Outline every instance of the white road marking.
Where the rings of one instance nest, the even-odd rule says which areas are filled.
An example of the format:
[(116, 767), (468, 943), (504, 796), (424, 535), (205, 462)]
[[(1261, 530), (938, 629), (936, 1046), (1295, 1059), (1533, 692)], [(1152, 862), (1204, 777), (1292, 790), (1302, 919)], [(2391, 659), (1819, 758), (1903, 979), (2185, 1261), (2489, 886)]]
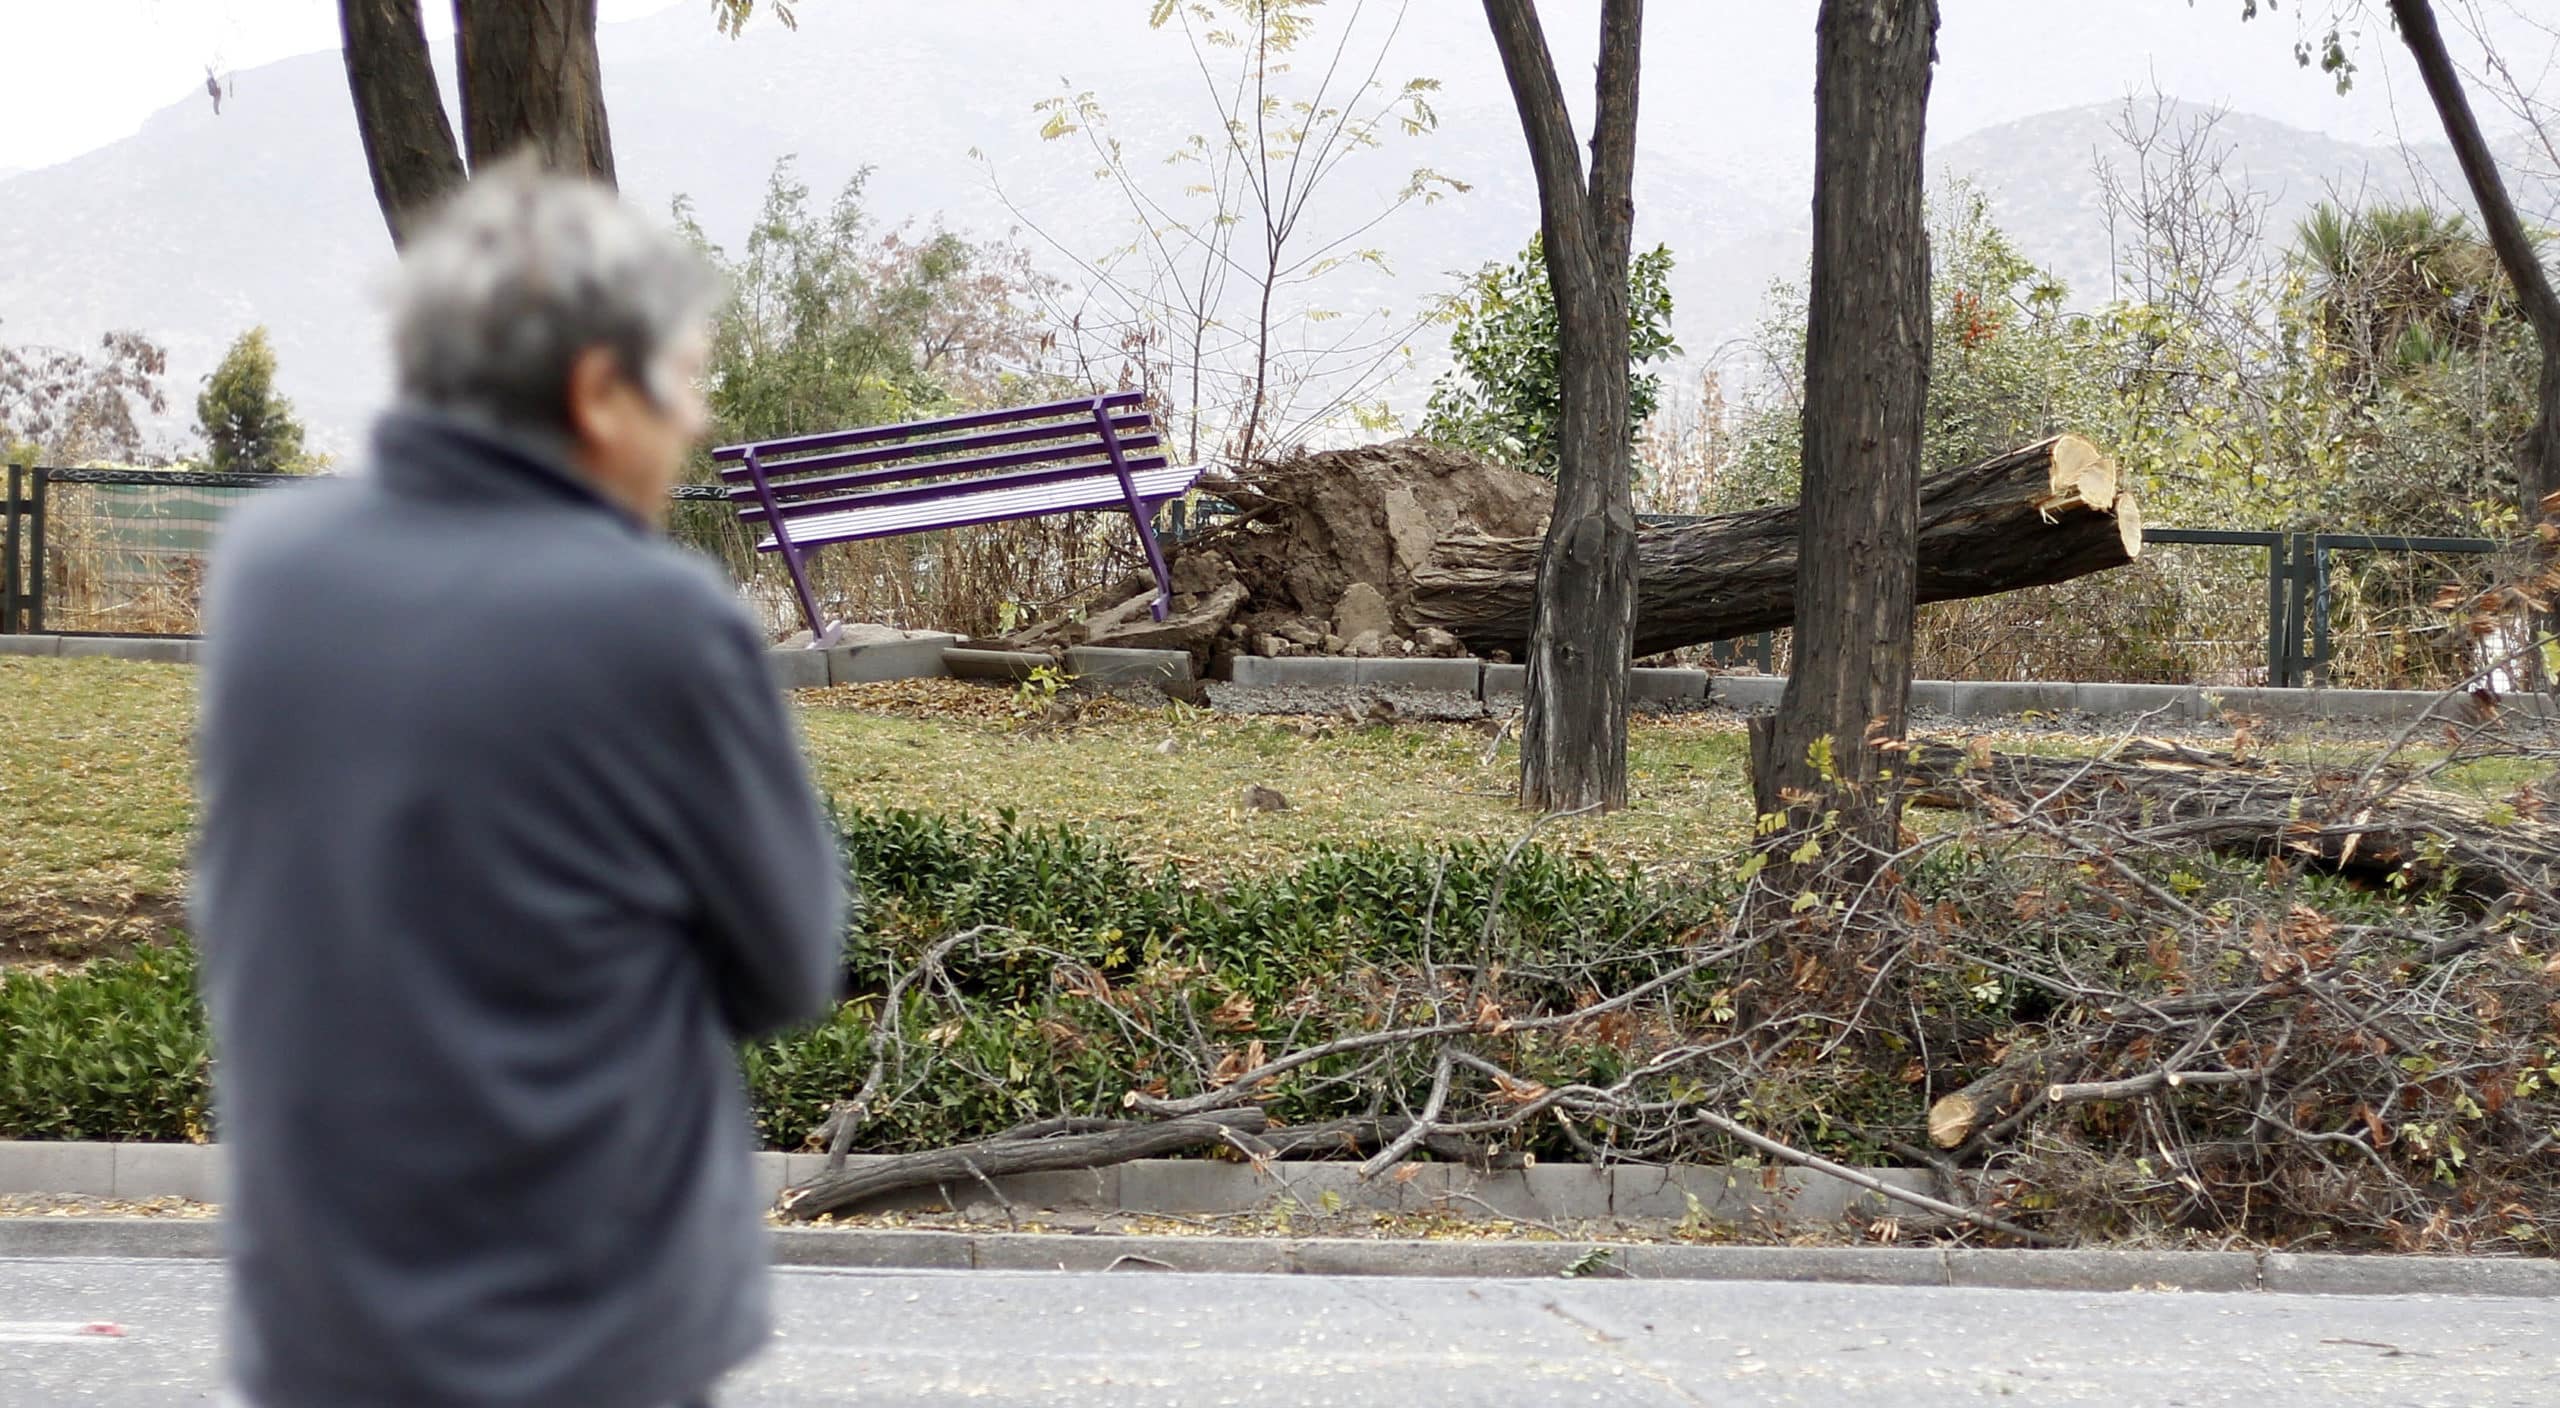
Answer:
[(126, 1328), (112, 1322), (0, 1322), (0, 1343), (78, 1343), (119, 1341), (126, 1337)]

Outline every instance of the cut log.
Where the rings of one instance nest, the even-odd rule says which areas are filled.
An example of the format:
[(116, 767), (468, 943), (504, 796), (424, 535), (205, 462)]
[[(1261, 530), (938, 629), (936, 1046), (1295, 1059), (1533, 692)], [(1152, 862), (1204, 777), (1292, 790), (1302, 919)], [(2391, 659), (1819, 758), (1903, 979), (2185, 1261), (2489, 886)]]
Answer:
[(1915, 746), (1905, 757), (1906, 798), (1915, 805), (2000, 810), (2044, 799), (2044, 811), (2062, 818), (2094, 808), (2121, 811), (2127, 836), (2150, 843), (2179, 843), (2268, 856), (2414, 892), (2441, 885), (2474, 901), (2493, 902), (2512, 893), (2528, 908), (2549, 909), (2560, 892), (2560, 826), (2506, 806), (2385, 779), (2364, 787), (2359, 772), (2298, 773), (2198, 750), (2137, 742), (2103, 759), (1984, 753), (1931, 742)]
[[(2138, 502), (2120, 486), (2114, 462), (2085, 439), (2067, 434), (1923, 480), (1917, 599), (1926, 602), (1985, 596), (2077, 578), (2136, 561), (2143, 546)], [(1795, 610), (1799, 511), (1785, 505), (1639, 532), (1636, 653), (1640, 656), (1791, 625)], [(1407, 614), (1413, 626), (1445, 629), (1479, 651), (1526, 652), (1540, 543), (1535, 537), (1442, 539), (1429, 565), (1414, 574)]]
[(1095, 1168), (1178, 1152), (1260, 1134), (1268, 1122), (1259, 1107), (1246, 1107), (1163, 1121), (1122, 1123), (1100, 1128), (1087, 1121), (1052, 1122), (1029, 1127), (1030, 1137), (1007, 1137), (887, 1159), (865, 1167), (829, 1173), (781, 1192), (776, 1208), (786, 1217), (803, 1220), (850, 1208), (884, 1195), (922, 1187), (977, 1186), (996, 1176), (1028, 1172)]
[(1928, 1115), (1928, 1129), (1931, 1141), (1944, 1150), (1959, 1148), (1978, 1132), (2016, 1112), (2046, 1084), (2050, 1055), (2032, 1043), (2020, 1041), (1990, 1073), (1932, 1103)]

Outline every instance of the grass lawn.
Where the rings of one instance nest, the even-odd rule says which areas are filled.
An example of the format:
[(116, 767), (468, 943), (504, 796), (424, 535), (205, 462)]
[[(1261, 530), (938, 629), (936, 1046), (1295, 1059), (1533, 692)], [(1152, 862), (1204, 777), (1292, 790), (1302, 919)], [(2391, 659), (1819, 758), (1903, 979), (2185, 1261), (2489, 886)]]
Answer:
[[(1025, 822), (1098, 831), (1141, 860), (1165, 860), (1204, 880), (1287, 863), (1327, 843), (1511, 842), (1525, 827), (1512, 798), (1517, 752), (1508, 743), (1488, 762), (1485, 732), (1472, 725), (1357, 726), (1349, 723), (1246, 718), (1107, 700), (1088, 703), (1080, 720), (1057, 728), (1026, 724), (1012, 695), (949, 681), (910, 681), (799, 694), (798, 712), (818, 782), (844, 806), (994, 814), (1008, 808)], [(152, 937), (175, 920), (193, 805), (187, 751), (195, 675), (191, 668), (105, 660), (0, 657), (0, 962), (72, 958)], [(1638, 720), (1631, 746), (1632, 807), (1613, 816), (1561, 822), (1542, 833), (1542, 844), (1665, 873), (1740, 848), (1750, 832), (1745, 737), (1731, 715)], [(2501, 794), (2547, 770), (2548, 762), (2494, 759), (2449, 774), (2446, 783)], [(2340, 764), (2371, 749), (2314, 739), (2266, 749), (2287, 762)], [(2001, 739), (1999, 746), (2086, 752), (2091, 740), (2048, 734)], [(1281, 793), (1286, 810), (1249, 810), (1244, 791), (1255, 784)]]
[(150, 937), (175, 923), (193, 804), (188, 748), (194, 677), (192, 668), (104, 660), (0, 657), (0, 963), (23, 958), (72, 957)]
[[(1511, 801), (1516, 750), (1484, 763), (1485, 734), (1466, 725), (1318, 726), (1096, 700), (1067, 727), (1026, 727), (1010, 694), (942, 680), (801, 693), (799, 716), (818, 783), (843, 806), (993, 814), (1009, 807), (1026, 823), (1073, 825), (1103, 834), (1140, 859), (1169, 861), (1204, 879), (1287, 863), (1325, 843), (1516, 839), (1526, 822)], [(150, 938), (177, 918), (193, 799), (187, 752), (195, 676), (192, 668), (106, 660), (0, 657), (0, 961), (75, 957)], [(1672, 868), (1740, 844), (1749, 830), (1743, 737), (1736, 728), (1683, 720), (1642, 728), (1631, 760), (1636, 805), (1610, 818), (1560, 823), (1542, 834), (1546, 844), (1651, 868)], [(1249, 784), (1280, 792), (1288, 808), (1258, 813), (1243, 804)]]

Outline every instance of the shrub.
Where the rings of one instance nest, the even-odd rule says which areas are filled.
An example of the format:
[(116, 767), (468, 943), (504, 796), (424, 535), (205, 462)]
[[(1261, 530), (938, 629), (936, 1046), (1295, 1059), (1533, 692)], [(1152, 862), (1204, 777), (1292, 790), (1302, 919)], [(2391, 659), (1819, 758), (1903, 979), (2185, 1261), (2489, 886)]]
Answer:
[(95, 963), (77, 972), (0, 974), (0, 1138), (191, 1141), (204, 1139), (208, 1130), (209, 1048), (205, 1018), (195, 996), (195, 955), (182, 943)]

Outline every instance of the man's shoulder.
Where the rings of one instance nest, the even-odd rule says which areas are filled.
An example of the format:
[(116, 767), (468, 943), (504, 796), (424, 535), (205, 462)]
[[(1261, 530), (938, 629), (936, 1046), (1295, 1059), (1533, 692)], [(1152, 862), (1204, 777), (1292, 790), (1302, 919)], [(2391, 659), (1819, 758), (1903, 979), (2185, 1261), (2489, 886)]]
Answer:
[(669, 541), (655, 538), (628, 545), (631, 550), (613, 553), (613, 574), (632, 597), (646, 599), (654, 611), (664, 614), (668, 624), (701, 628), (716, 625), (744, 627), (747, 623), (746, 611), (724, 573), (699, 553)]
[(217, 599), (244, 592), (255, 597), (300, 590), (301, 566), (333, 548), (349, 546), (362, 536), (360, 502), (364, 487), (348, 478), (316, 476), (308, 480), (261, 490), (225, 513), (214, 538), (209, 567), (208, 592)]
[(337, 475), (317, 475), (250, 495), (223, 517), (219, 540), (222, 550), (233, 553), (251, 552), (338, 532), (357, 500), (361, 487), (356, 480)]
[(760, 634), (724, 573), (696, 552), (663, 540), (622, 538), (610, 548), (560, 565), (572, 569), (561, 576), (553, 600), (563, 615), (577, 619), (595, 646), (622, 658), (627, 668), (642, 669), (649, 660), (684, 669), (698, 668), (707, 656), (737, 654), (761, 645)]

